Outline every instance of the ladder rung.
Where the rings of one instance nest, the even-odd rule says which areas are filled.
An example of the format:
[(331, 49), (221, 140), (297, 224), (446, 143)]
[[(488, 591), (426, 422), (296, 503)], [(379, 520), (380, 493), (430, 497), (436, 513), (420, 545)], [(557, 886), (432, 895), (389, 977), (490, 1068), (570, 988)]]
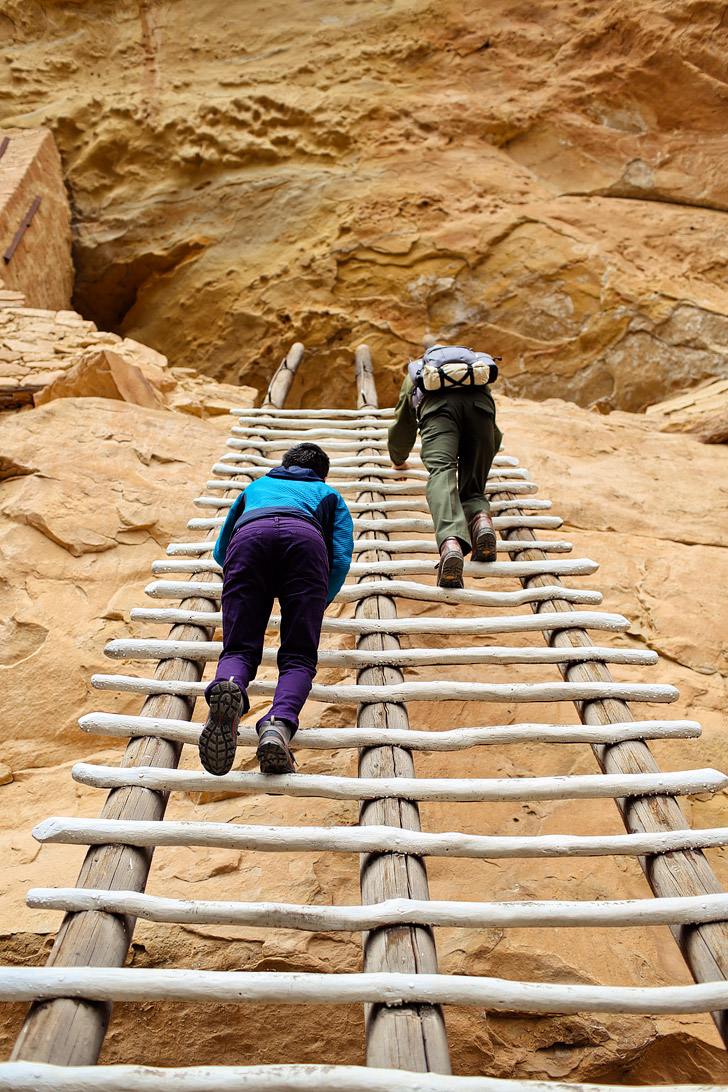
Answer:
[[(428, 553), (437, 554), (437, 546), (433, 540), (384, 541), (378, 546), (370, 540), (359, 539), (355, 544), (355, 552), (363, 552), (368, 549), (381, 548), (390, 553)], [(518, 553), (531, 549), (554, 553), (569, 553), (573, 548), (573, 544), (565, 540), (546, 541), (509, 539), (511, 540), (497, 540), (496, 546), (498, 553)], [(184, 555), (194, 555), (211, 552), (215, 544), (215, 538), (202, 541), (172, 543), (167, 546), (167, 554), (171, 556)]]
[(430, 1004), (480, 1006), (492, 1011), (579, 1013), (587, 1011), (652, 1014), (706, 1012), (728, 1007), (728, 981), (673, 987), (607, 987), (588, 985), (523, 982), (463, 975), (407, 974), (384, 972), (350, 974), (336, 973), (244, 971), (206, 971), (198, 969), (154, 969), (106, 967), (1, 967), (0, 972), (0, 1000), (14, 1002), (52, 999), (58, 996), (102, 1001), (145, 1002), (160, 1000), (216, 1003), (295, 1004)]
[(157, 791), (192, 792), (227, 791), (245, 795), (266, 794), (344, 800), (372, 800), (390, 798), (424, 801), (457, 802), (520, 802), (589, 799), (612, 799), (624, 797), (660, 795), (675, 796), (716, 792), (728, 785), (728, 777), (715, 769), (706, 769), (650, 774), (605, 774), (546, 777), (481, 778), (380, 778), (346, 777), (312, 774), (267, 775), (251, 771), (233, 771), (222, 776), (191, 770), (170, 770), (144, 766), (123, 768), (82, 763), (73, 765), (72, 776), (77, 782), (98, 788), (142, 787)]
[[(297, 741), (299, 748), (317, 750), (355, 749), (373, 746), (398, 746), (415, 751), (454, 752), (477, 746), (502, 745), (536, 742), (547, 744), (610, 744), (627, 740), (693, 738), (701, 736), (701, 728), (698, 722), (683, 720), (645, 720), (596, 726), (537, 723), (521, 723), (460, 728), (443, 731), (420, 731), (404, 729), (380, 729), (351, 727), (318, 729), (312, 728), (300, 729)], [(203, 723), (180, 720), (100, 712), (94, 712), (81, 717), (78, 724), (87, 733), (113, 737), (140, 737), (165, 738), (197, 746)], [(258, 735), (255, 728), (240, 725), (238, 731), (238, 747), (258, 746)]]
[[(544, 612), (537, 615), (514, 615), (505, 617), (457, 618), (422, 616), (388, 619), (323, 617), (322, 632), (362, 635), (377, 633), (385, 633), (393, 635), (416, 634), (483, 635), (537, 631), (553, 631), (574, 628), (619, 632), (629, 629), (631, 623), (621, 615), (596, 611)], [(208, 612), (175, 608), (144, 608), (131, 608), (130, 620), (167, 624), (196, 624), (207, 628), (222, 625), (221, 611)], [(268, 627), (275, 630), (280, 628), (280, 615), (271, 615)]]
[[(598, 563), (587, 558), (562, 560), (485, 562), (465, 561), (464, 574), (477, 578), (500, 577), (504, 578), (554, 574), (562, 575), (590, 575), (598, 569)], [(389, 561), (351, 564), (348, 575), (352, 577), (371, 575), (395, 576), (408, 574), (421, 575), (434, 574), (437, 564), (424, 560)], [(153, 574), (209, 572), (221, 573), (221, 566), (212, 559), (198, 560), (165, 560), (153, 560), (151, 567)]]
[(212, 924), (334, 932), (368, 930), (394, 925), (417, 924), (425, 926), (456, 928), (560, 928), (569, 927), (606, 928), (687, 924), (728, 919), (728, 895), (724, 893), (704, 896), (606, 901), (574, 901), (558, 900), (495, 902), (435, 901), (394, 899), (371, 905), (307, 905), (165, 898), (131, 891), (110, 891), (79, 888), (35, 888), (28, 892), (26, 903), (30, 908), (65, 912), (96, 911), (125, 914), (160, 923)]
[[(559, 599), (570, 602), (597, 605), (602, 602), (602, 594), (596, 591), (573, 589), (559, 585), (537, 586), (514, 591), (495, 592), (467, 589), (450, 589), (418, 584), (408, 581), (391, 581), (345, 584), (336, 596), (335, 603), (355, 602), (373, 595), (378, 595), (445, 604), (483, 606), (504, 608), (552, 599)], [(145, 593), (152, 598), (186, 599), (195, 595), (211, 599), (219, 599), (222, 592), (222, 581), (177, 581), (158, 580), (146, 586)]]
[(162, 821), (87, 819), (71, 817), (50, 817), (34, 827), (33, 835), (41, 844), (56, 843), (81, 845), (194, 846), (272, 852), (396, 853), (409, 855), (483, 859), (618, 856), (644, 856), (689, 849), (720, 847), (728, 844), (728, 828), (681, 829), (676, 831), (590, 836), (566, 835), (544, 835), (528, 837), (491, 836), (451, 832), (439, 834), (375, 825), (360, 827), (283, 827), (192, 821)]
[[(607, 699), (667, 703), (677, 700), (680, 692), (671, 685), (606, 682), (553, 682), (530, 684), (491, 684), (438, 680), (430, 682), (416, 682), (377, 686), (361, 685), (313, 685), (308, 700), (334, 704), (373, 704), (387, 702), (399, 704), (411, 701), (467, 701), (500, 702), (594, 701)], [(203, 695), (207, 683), (143, 678), (123, 675), (95, 674), (90, 680), (97, 689), (140, 694), (168, 694), (197, 697)], [(249, 696), (267, 696), (275, 693), (275, 681), (255, 679), (247, 688)]]
[[(624, 664), (652, 665), (658, 661), (657, 653), (649, 650), (592, 646), (565, 648), (506, 646), (439, 648), (411, 648), (384, 650), (370, 649), (351, 650), (347, 649), (323, 650), (318, 653), (318, 667), (364, 667), (369, 665), (410, 667), (455, 664), (554, 664), (597, 661)], [(112, 659), (157, 660), (180, 658), (200, 662), (215, 662), (223, 650), (222, 641), (180, 641), (149, 639), (116, 639), (107, 643), (103, 652)], [(268, 666), (277, 664), (277, 648), (265, 648), (262, 655), (262, 664)]]

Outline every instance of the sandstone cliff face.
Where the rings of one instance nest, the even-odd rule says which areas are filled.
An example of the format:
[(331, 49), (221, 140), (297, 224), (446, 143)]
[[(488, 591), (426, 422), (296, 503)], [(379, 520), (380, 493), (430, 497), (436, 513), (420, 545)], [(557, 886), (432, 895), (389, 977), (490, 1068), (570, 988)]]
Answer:
[[(90, 674), (117, 669), (102, 653), (109, 638), (165, 632), (128, 621), (129, 609), (143, 602), (150, 564), (171, 540), (186, 539), (191, 502), (223, 448), (229, 425), (102, 398), (65, 398), (0, 419), (1, 449), (24, 453), (22, 461), (0, 486), (0, 544), (3, 556), (3, 711), (0, 826), (2, 962), (42, 962), (58, 923), (57, 915), (23, 907), (28, 887), (72, 884), (83, 856), (79, 847), (37, 846), (30, 827), (49, 814), (98, 815), (103, 793), (73, 783), (69, 766), (79, 758), (118, 764), (121, 744), (81, 733), (75, 721), (91, 709), (139, 712), (139, 698), (91, 691)], [(603, 591), (606, 607), (632, 619), (630, 633), (616, 642), (656, 648), (662, 658), (656, 668), (614, 668), (617, 679), (674, 682), (682, 694), (668, 714), (701, 720), (702, 739), (655, 746), (662, 769), (728, 765), (725, 731), (728, 528), (724, 521), (727, 450), (680, 434), (662, 435), (644, 418), (618, 412), (606, 418), (557, 400), (542, 404), (501, 397), (498, 408), (508, 451), (518, 456), (562, 516), (576, 556), (593, 556), (602, 563), (599, 573), (580, 582)], [(447, 1015), (455, 1072), (637, 1083), (728, 1080), (724, 1055), (709, 1017), (661, 1018), (582, 1017), (518, 1018), (452, 1008)], [(363, 1025), (358, 1008), (277, 1014), (275, 1043), (265, 1033), (266, 1009), (161, 1005), (117, 1006), (103, 1060), (191, 1064), (288, 1060), (363, 1062)], [(437, 930), (441, 970), (518, 978), (630, 985), (686, 984), (690, 979), (667, 929), (630, 929), (617, 935), (589, 930)], [(278, 856), (269, 865), (251, 853), (180, 849), (157, 852), (148, 890), (173, 897), (358, 902), (357, 860), (332, 855)], [(130, 955), (134, 965), (351, 971), (359, 967), (359, 938), (220, 927), (166, 927), (139, 923)], [(615, 860), (468, 863), (431, 860), (429, 870), (432, 898), (648, 898), (649, 890), (635, 861)], [(621, 822), (611, 801), (522, 806), (422, 806), (424, 829), (502, 833), (621, 832)], [(587, 746), (546, 748), (526, 745), (416, 758), (421, 776), (504, 776), (596, 772)], [(263, 823), (353, 824), (357, 809), (348, 803), (191, 794), (172, 797), (168, 818)], [(460, 706), (454, 702), (444, 712), (459, 723), (501, 723), (529, 719), (577, 721), (572, 706)], [(354, 754), (306, 751), (301, 734), (299, 759), (306, 772), (355, 774)], [(683, 805), (694, 826), (720, 826), (728, 820), (726, 796), (687, 799)], [(352, 724), (355, 709), (308, 704), (302, 724)], [(412, 726), (442, 728), (443, 705), (411, 704)], [(7, 1051), (24, 1013), (21, 1006), (0, 1013), (0, 1049)], [(533, 681), (539, 673), (525, 667), (508, 670), (508, 680)], [(710, 852), (722, 882), (728, 882), (724, 852)], [(503, 681), (504, 669), (481, 669), (477, 677)], [(318, 681), (337, 682), (345, 673), (329, 668)], [(197, 768), (197, 755), (188, 749), (182, 765)], [(655, 707), (634, 705), (636, 715), (654, 715)], [(474, 678), (469, 668), (453, 668), (453, 677)], [(245, 751), (237, 763), (252, 769), (253, 755)], [(264, 706), (259, 698), (248, 716), (252, 723)]]
[[(394, 401), (405, 355), (418, 353), (423, 332), (484, 347), (504, 356), (499, 412), (507, 443), (552, 500), (578, 555), (594, 556), (603, 566), (587, 583), (633, 622), (626, 643), (658, 649), (659, 668), (614, 670), (617, 679), (673, 682), (682, 694), (669, 713), (702, 721), (703, 738), (654, 747), (664, 770), (710, 765), (726, 770), (726, 449), (658, 430), (692, 416), (685, 398), (647, 416), (590, 413), (553, 395), (605, 410), (635, 410), (697, 380), (726, 376), (727, 332), (724, 151), (726, 36), (722, 5), (705, 0), (541, 4), (355, 0), (336, 9), (322, 0), (190, 4), (187, 0), (69, 4), (3, 0), (0, 31), (14, 45), (1, 55), (0, 131), (50, 153), (38, 126), (51, 128), (60, 149), (73, 217), (77, 316), (63, 300), (0, 293), (3, 383), (46, 387), (37, 407), (0, 417), (0, 479), (2, 750), (0, 754), (0, 930), (3, 963), (42, 962), (59, 917), (23, 906), (28, 887), (73, 884), (82, 856), (79, 848), (36, 845), (30, 827), (49, 814), (98, 815), (103, 794), (73, 783), (69, 766), (80, 757), (118, 763), (121, 747), (78, 730), (77, 717), (93, 709), (139, 712), (137, 697), (92, 692), (90, 674), (110, 670), (102, 649), (111, 637), (149, 635), (127, 618), (169, 540), (186, 539), (190, 504), (224, 446), (230, 422), (218, 413), (253, 394), (217, 385), (215, 377), (262, 386), (296, 337), (311, 347), (289, 404), (354, 404), (350, 346), (366, 339), (373, 350), (381, 404)], [(516, 1018), (456, 1009), (447, 1014), (455, 1072), (572, 1080), (728, 1083), (725, 1056), (709, 1018)], [(275, 1043), (266, 1034), (266, 1009), (148, 1005), (117, 1007), (102, 1060), (180, 1064), (267, 1061), (363, 1061), (363, 1025), (358, 1008), (277, 1014)], [(438, 931), (442, 971), (646, 986), (690, 981), (668, 930), (633, 929), (614, 939), (603, 931)], [(149, 890), (171, 896), (357, 902), (357, 861), (321, 855), (278, 856), (270, 869), (250, 854), (180, 850), (157, 853)], [(135, 965), (345, 971), (359, 967), (358, 937), (139, 925), (130, 957)], [(432, 898), (636, 898), (650, 895), (636, 862), (495, 862), (466, 869), (437, 859), (429, 866)], [(536, 833), (622, 831), (614, 805), (571, 803), (515, 809), (422, 807), (425, 829)], [(417, 760), (419, 775), (478, 776), (595, 772), (588, 747), (523, 747)], [(356, 822), (350, 804), (195, 794), (172, 798), (168, 816), (244, 822)], [(694, 826), (725, 825), (728, 805), (725, 793), (683, 802)], [(354, 773), (352, 753), (306, 752), (298, 755), (306, 772)], [(473, 724), (524, 719), (516, 706), (482, 706), (445, 712)], [(303, 725), (351, 723), (356, 710), (310, 705)], [(0, 1012), (0, 1042), (6, 1055), (24, 1014), (19, 1006)], [(409, 709), (414, 727), (441, 727), (443, 707), (424, 702)], [(533, 719), (576, 721), (574, 708), (531, 707)], [(721, 381), (700, 403), (708, 416), (725, 405)], [(712, 852), (711, 863), (728, 883), (724, 852)], [(66, 229), (59, 213), (52, 235), (62, 253)], [(508, 678), (533, 681), (525, 667)]]
[(310, 369), (298, 397), (305, 404), (352, 398), (337, 371), (338, 349), (368, 340), (381, 373), (382, 398), (392, 401), (402, 359), (417, 352), (425, 329), (446, 341), (475, 344), (503, 357), (504, 388), (510, 393), (636, 410), (698, 380), (728, 373), (725, 131), (727, 30), (719, 0), (557, 1), (541, 4), (357, 0), (335, 9), (325, 0), (219, 3), (158, 0), (142, 3), (61, 5), (5, 0), (1, 26), (15, 46), (3, 56), (1, 123), (23, 127), (49, 126), (58, 141), (74, 211), (77, 307), (100, 325), (150, 344), (181, 364), (262, 387), (294, 338), (316, 347), (317, 368)]

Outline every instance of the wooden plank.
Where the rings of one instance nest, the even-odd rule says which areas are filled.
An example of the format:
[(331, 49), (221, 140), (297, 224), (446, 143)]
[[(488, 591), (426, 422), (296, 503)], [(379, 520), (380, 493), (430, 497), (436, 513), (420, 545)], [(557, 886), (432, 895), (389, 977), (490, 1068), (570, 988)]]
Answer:
[[(696, 850), (639, 859), (649, 885), (657, 897), (665, 897), (723, 893), (723, 888), (704, 855)], [(695, 980), (701, 982), (728, 979), (728, 921), (691, 927), (677, 926), (672, 928), (673, 935)], [(626, 829), (631, 832), (657, 832), (683, 830), (689, 825), (677, 802), (669, 796), (658, 796), (647, 799), (616, 801)], [(646, 741), (632, 740), (609, 746), (593, 745), (592, 749), (603, 772), (659, 772), (659, 767)], [(576, 708), (583, 723), (594, 725), (606, 725), (614, 721), (627, 721), (633, 716), (623, 700), (608, 699), (577, 703)], [(606, 664), (565, 665), (561, 671), (564, 679), (594, 682), (613, 680)], [(545, 638), (556, 647), (582, 647), (591, 645), (589, 634), (577, 628), (566, 631), (556, 628)], [(724, 1042), (728, 1046), (728, 1011), (722, 1010), (711, 1013)], [(547, 614), (568, 610), (568, 604), (555, 598), (546, 606), (532, 608)], [(526, 555), (536, 561), (543, 555), (536, 548)], [(523, 578), (528, 584), (541, 582), (541, 577)]]
[[(440, 1006), (406, 1004), (394, 1010), (378, 1003), (365, 1008), (367, 1064), (372, 1066), (449, 1074), (451, 1070), (444, 1015)], [(428, 925), (403, 925), (366, 931), (363, 936), (363, 966), (365, 972), (389, 971), (437, 974), (438, 966), (434, 934)], [(369, 852), (360, 859), (361, 902), (366, 905), (394, 898), (412, 897), (424, 901), (430, 899), (425, 860), (400, 852)], [(399, 798), (369, 800), (360, 806), (359, 821), (362, 827), (396, 827), (421, 833), (417, 803)], [(364, 748), (359, 755), (359, 777), (366, 778), (414, 777), (414, 765), (410, 749), (390, 746)], [(410, 727), (406, 705), (362, 700), (357, 709), (357, 728), (406, 733)], [(379, 405), (370, 354), (365, 345), (356, 350), (356, 377), (359, 408)], [(357, 602), (356, 617), (362, 619), (397, 618), (395, 600), (380, 594), (371, 594)], [(368, 667), (359, 672), (357, 682), (363, 685), (396, 686), (404, 680), (400, 669), (389, 667)], [(394, 635), (372, 632), (358, 637), (357, 649), (371, 651), (399, 650), (399, 642)], [(374, 502), (383, 499), (383, 491), (370, 488), (357, 497), (357, 501)], [(372, 552), (361, 555), (364, 560), (387, 561), (390, 557), (373, 542)], [(370, 454), (365, 447), (360, 454)]]
[[(100, 1053), (111, 1009), (109, 1004), (60, 998), (33, 1005), (15, 1044), (11, 1059), (52, 1062), (63, 1065), (95, 1063)], [(71, 914), (64, 919), (47, 962), (50, 967), (87, 965), (122, 966), (126, 958), (135, 921), (127, 916), (91, 912)], [(151, 863), (152, 849), (102, 844), (89, 850), (77, 881), (79, 887), (144, 889)], [(166, 808), (167, 794), (136, 788), (112, 790), (102, 811), (102, 819), (122, 821), (126, 819), (162, 820)], [(181, 752), (181, 743), (156, 736), (130, 740), (122, 764), (176, 768)], [(179, 608), (194, 620), (174, 626), (168, 637), (174, 640), (209, 641), (215, 630), (204, 623), (204, 614), (216, 605), (201, 591), (202, 598), (185, 599)], [(147, 698), (141, 712), (145, 716), (191, 720), (195, 701), (175, 693)], [(198, 661), (176, 659), (160, 662), (154, 677), (161, 684), (199, 684), (202, 668)], [(295, 346), (271, 382), (269, 397), (282, 405), (302, 355), (302, 347)], [(213, 575), (202, 573), (199, 580), (203, 586)]]

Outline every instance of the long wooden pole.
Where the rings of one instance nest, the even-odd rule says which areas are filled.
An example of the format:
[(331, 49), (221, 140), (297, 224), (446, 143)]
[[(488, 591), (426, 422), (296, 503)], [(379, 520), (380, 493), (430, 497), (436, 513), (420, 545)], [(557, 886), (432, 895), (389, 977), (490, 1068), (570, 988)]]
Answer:
[[(430, 1004), (405, 1004), (391, 1009), (380, 1003), (366, 1006), (367, 1065), (371, 1066), (450, 1074), (451, 1070), (442, 1006)], [(363, 934), (363, 964), (365, 972), (437, 973), (437, 958), (433, 931), (428, 926), (407, 925), (379, 928)], [(424, 859), (401, 853), (372, 853), (361, 857), (361, 895), (364, 906), (395, 898), (430, 899)], [(415, 777), (411, 751), (403, 747), (388, 746), (365, 748), (360, 753), (359, 776), (372, 778)], [(360, 824), (393, 827), (421, 831), (417, 803), (395, 797), (363, 802), (360, 808)], [(359, 705), (357, 723), (360, 728), (410, 729), (406, 705), (379, 702)], [(360, 409), (379, 407), (370, 354), (365, 345), (356, 350), (357, 401)], [(385, 595), (371, 595), (357, 603), (356, 617), (383, 619), (396, 617), (395, 600)], [(368, 667), (358, 673), (357, 684), (397, 684), (403, 681), (401, 669), (390, 667)], [(400, 648), (398, 638), (387, 634), (369, 634), (358, 639), (358, 649), (385, 651)], [(373, 539), (372, 550), (358, 555), (361, 561), (388, 561), (391, 556)], [(375, 487), (357, 499), (375, 502), (384, 499)], [(363, 446), (360, 455), (364, 460), (374, 450)], [(376, 482), (376, 468), (371, 475)]]
[[(32, 1005), (12, 1052), (11, 1060), (37, 1061), (69, 1066), (95, 1064), (100, 1053), (111, 1012), (111, 1003), (61, 998)], [(135, 921), (134, 916), (93, 911), (66, 914), (47, 962), (49, 966), (123, 966), (132, 938)], [(154, 848), (102, 845), (89, 849), (76, 884), (82, 888), (144, 891)], [(169, 793), (134, 787), (111, 790), (102, 811), (102, 819), (163, 820)], [(121, 764), (126, 767), (149, 766), (171, 769), (178, 767), (182, 743), (162, 738), (144, 737), (130, 740)], [(195, 698), (175, 695), (157, 695), (146, 698), (141, 715), (191, 721)], [(271, 381), (264, 406), (282, 407), (303, 354), (303, 345), (296, 343)], [(154, 679), (168, 681), (200, 682), (204, 666), (200, 661), (177, 658), (160, 661)], [(192, 624), (174, 625), (169, 640), (210, 641), (215, 630)], [(197, 596), (181, 601), (182, 610), (217, 611), (218, 601)], [(191, 577), (204, 583), (216, 580), (213, 573), (199, 572)], [(210, 548), (217, 533), (213, 530), (210, 534)]]
[[(638, 858), (653, 893), (658, 897), (691, 896), (721, 893), (725, 891), (701, 850), (692, 849)], [(669, 927), (696, 982), (708, 982), (728, 978), (728, 921), (690, 925), (676, 925)], [(689, 824), (675, 798), (666, 795), (621, 799), (616, 801), (626, 829), (631, 833), (672, 831), (689, 829)], [(660, 769), (647, 743), (642, 740), (632, 740), (608, 745), (591, 745), (603, 773), (659, 773)], [(604, 725), (634, 720), (625, 701), (610, 698), (575, 703), (582, 723), (589, 725)], [(592, 662), (575, 665), (560, 664), (561, 675), (568, 681), (613, 682), (613, 677), (605, 662)], [(563, 648), (592, 646), (591, 638), (585, 630), (576, 628), (559, 629), (543, 632), (550, 646)], [(533, 613), (568, 612), (571, 608), (563, 599), (556, 598), (532, 605)], [(728, 1009), (711, 1013), (723, 1040), (728, 1047)], [(545, 556), (541, 550), (533, 549), (518, 554), (522, 560), (542, 560)], [(544, 582), (544, 576), (520, 578), (524, 588)], [(535, 537), (528, 529), (521, 529), (518, 537)], [(549, 582), (558, 584), (560, 579), (548, 577)], [(504, 491), (501, 496), (511, 498), (512, 494)], [(510, 532), (500, 532), (506, 539)]]

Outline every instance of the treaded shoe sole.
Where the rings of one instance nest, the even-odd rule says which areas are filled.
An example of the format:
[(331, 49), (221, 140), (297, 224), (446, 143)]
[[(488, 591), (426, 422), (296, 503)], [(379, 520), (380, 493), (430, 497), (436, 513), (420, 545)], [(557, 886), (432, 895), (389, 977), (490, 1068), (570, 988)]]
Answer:
[(260, 772), (264, 774), (276, 774), (295, 773), (295, 768), (287, 750), (276, 733), (269, 731), (263, 731), (256, 753), (260, 767)]
[(497, 544), (495, 532), (485, 530), (478, 535), (472, 549), (471, 560), (478, 562), (493, 562), (497, 560)]
[(201, 764), (207, 772), (219, 776), (229, 773), (235, 758), (237, 743), (237, 727), (243, 711), (242, 691), (235, 683), (221, 682), (212, 689), (209, 699), (209, 713), (199, 739), (199, 755)]
[(463, 581), (463, 559), (461, 555), (454, 552), (445, 556), (441, 561), (438, 574), (438, 586), (445, 588), (463, 589)]

